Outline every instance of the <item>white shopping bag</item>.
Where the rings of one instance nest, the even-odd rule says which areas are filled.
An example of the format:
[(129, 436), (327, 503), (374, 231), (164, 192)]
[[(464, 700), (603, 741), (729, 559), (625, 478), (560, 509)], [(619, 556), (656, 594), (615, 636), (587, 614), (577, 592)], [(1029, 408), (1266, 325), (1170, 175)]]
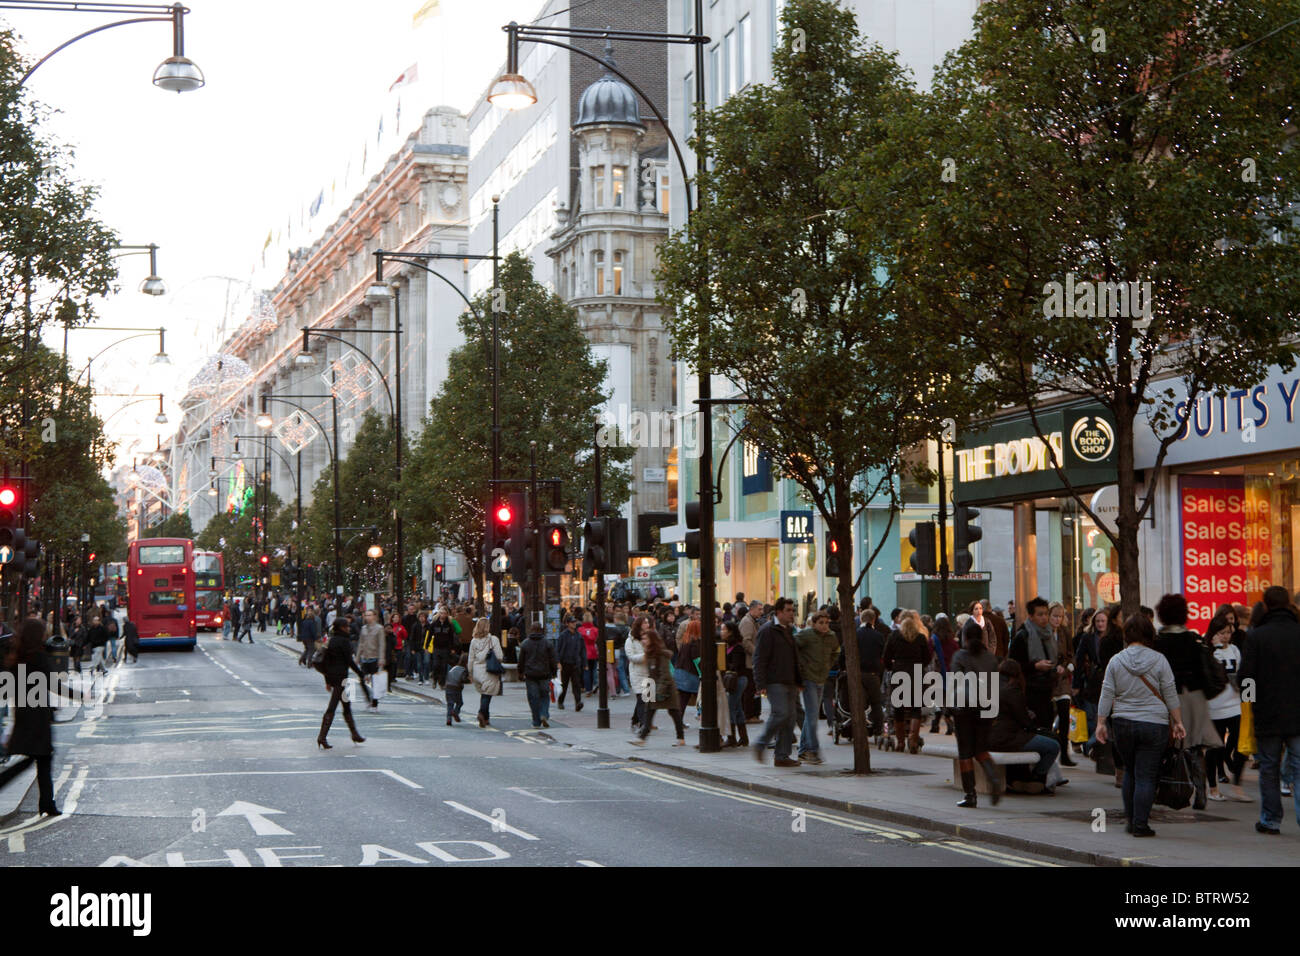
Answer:
[(376, 702), (382, 698), (386, 691), (388, 679), (388, 675), (386, 670), (381, 669), (371, 676), (370, 681), (370, 686), (372, 697)]

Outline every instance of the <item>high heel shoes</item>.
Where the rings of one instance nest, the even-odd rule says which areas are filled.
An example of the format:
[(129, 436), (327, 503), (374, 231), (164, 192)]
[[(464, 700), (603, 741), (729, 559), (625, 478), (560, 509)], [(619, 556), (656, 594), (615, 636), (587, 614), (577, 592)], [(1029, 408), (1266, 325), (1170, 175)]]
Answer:
[(317, 742), (319, 749), (325, 750), (332, 749), (332, 745), (328, 743), (325, 738), (318, 738)]
[(352, 741), (355, 743), (364, 743), (366, 739), (362, 736), (358, 734), (354, 733), (352, 736)]

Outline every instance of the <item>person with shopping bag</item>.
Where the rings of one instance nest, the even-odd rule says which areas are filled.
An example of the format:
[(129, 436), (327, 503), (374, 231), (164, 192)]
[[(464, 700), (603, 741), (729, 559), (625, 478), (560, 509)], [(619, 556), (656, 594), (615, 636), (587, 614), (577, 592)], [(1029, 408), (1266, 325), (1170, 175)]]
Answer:
[(370, 700), (371, 708), (378, 708), (378, 698), (385, 681), (381, 679), (385, 649), (384, 629), (378, 622), (375, 609), (367, 609), (364, 614), (364, 623), (362, 627), (356, 655), (360, 665), (361, 672), (372, 678)]
[(1149, 827), (1149, 815), (1155, 799), (1161, 761), (1170, 740), (1181, 741), (1186, 737), (1173, 670), (1167, 658), (1152, 648), (1155, 638), (1154, 626), (1140, 613), (1126, 621), (1123, 628), (1124, 650), (1110, 658), (1105, 671), (1098, 703), (1096, 739), (1103, 747), (1109, 742), (1113, 722), (1115, 743), (1124, 767), (1122, 791), (1128, 824), (1125, 831), (1136, 837), (1152, 837), (1156, 832)]
[(350, 701), (344, 698), (344, 690), (349, 671), (354, 671), (360, 680), (361, 690), (366, 691), (365, 677), (351, 655), (350, 629), (345, 621), (336, 621), (327, 645), (314, 653), (312, 664), (324, 675), (326, 686), (332, 696), (323, 717), (317, 744), (320, 749), (331, 749), (327, 736), (338, 705), (342, 703), (344, 719), (356, 744), (366, 739), (359, 734), (353, 715)]

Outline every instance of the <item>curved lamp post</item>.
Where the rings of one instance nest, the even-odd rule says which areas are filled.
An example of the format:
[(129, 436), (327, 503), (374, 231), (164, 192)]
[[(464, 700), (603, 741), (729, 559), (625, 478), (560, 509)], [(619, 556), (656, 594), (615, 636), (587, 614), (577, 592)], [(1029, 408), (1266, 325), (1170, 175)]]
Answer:
[(0, 9), (71, 13), (123, 14), (141, 14), (98, 26), (71, 38), (49, 52), (28, 69), (19, 82), (20, 88), (36, 70), (56, 54), (82, 39), (116, 27), (145, 22), (171, 22), (173, 29), (173, 54), (161, 62), (153, 74), (153, 84), (162, 89), (179, 93), (196, 90), (205, 85), (203, 74), (194, 62), (184, 55), (184, 15), (191, 11), (179, 3), (158, 5), (111, 3), (55, 2), (40, 2), (29, 0), (26, 2), (0, 2)]

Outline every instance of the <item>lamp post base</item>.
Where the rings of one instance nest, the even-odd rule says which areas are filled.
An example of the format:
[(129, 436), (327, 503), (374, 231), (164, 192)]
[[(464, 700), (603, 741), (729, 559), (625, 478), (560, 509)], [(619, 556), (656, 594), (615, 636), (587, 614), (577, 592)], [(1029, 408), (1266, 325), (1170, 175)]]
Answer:
[(607, 706), (597, 710), (597, 729), (610, 729), (610, 712)]
[(702, 753), (713, 753), (720, 752), (722, 748), (722, 740), (719, 728), (700, 728), (699, 735), (699, 751)]

